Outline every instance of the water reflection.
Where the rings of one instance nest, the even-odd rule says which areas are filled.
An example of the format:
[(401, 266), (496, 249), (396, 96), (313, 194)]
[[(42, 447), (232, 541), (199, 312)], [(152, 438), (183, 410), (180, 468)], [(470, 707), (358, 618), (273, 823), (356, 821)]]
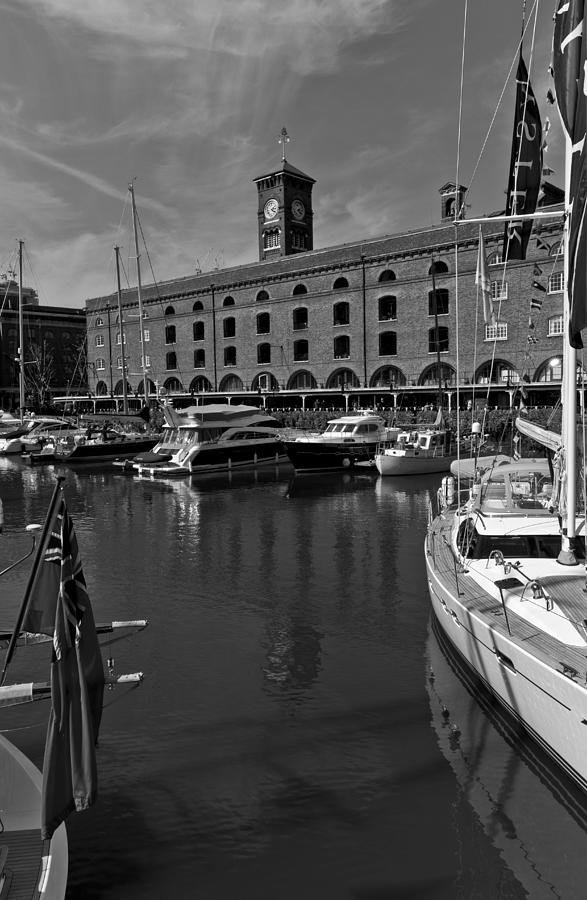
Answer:
[[(463, 808), (466, 804), (473, 809), (488, 836), (524, 891), (518, 895), (535, 900), (554, 897), (567, 898), (582, 896), (587, 877), (587, 858), (584, 851), (587, 834), (587, 799), (505, 711), (496, 702), (447, 643), (439, 628), (432, 619), (426, 646), (426, 655), (429, 668), (427, 683), (432, 724), (441, 750), (457, 779), (461, 793), (455, 812), (456, 819), (466, 818)], [(475, 865), (474, 850), (464, 827), (460, 835), (466, 847), (468, 865)]]

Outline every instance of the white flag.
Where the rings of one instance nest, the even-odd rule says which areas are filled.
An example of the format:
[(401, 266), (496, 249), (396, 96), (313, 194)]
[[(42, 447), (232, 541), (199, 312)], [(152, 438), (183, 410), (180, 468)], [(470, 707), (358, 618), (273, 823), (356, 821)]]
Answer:
[(479, 241), (477, 265), (475, 280), (475, 284), (480, 288), (483, 298), (484, 320), (486, 324), (495, 325), (496, 320), (491, 297), (491, 283), (487, 268), (487, 264), (485, 254), (483, 234), (480, 227), (479, 232)]

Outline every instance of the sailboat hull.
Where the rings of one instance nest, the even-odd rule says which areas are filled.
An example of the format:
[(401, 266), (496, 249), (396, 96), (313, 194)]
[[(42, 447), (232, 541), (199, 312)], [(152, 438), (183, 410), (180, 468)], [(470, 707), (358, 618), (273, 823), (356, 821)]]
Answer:
[[(585, 648), (574, 648), (554, 640), (546, 642), (543, 654), (537, 651), (528, 636), (534, 629), (524, 628), (513, 614), (509, 613), (512, 635), (508, 630), (501, 604), (478, 590), (478, 583), (472, 583), (466, 570), (460, 572), (446, 540), (446, 519), (438, 517), (431, 525), (427, 536), (425, 550), (429, 591), (432, 607), (439, 625), (448, 640), (493, 694), (582, 789), (587, 792), (587, 689), (585, 665)], [(580, 570), (570, 578), (576, 581), (576, 588), (580, 590), (584, 582), (584, 573)]]

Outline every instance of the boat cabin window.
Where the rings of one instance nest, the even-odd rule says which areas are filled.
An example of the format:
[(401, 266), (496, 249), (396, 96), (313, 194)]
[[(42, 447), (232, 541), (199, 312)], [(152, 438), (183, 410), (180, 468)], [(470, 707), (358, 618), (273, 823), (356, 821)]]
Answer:
[(378, 431), (378, 427), (376, 423), (364, 423), (359, 425), (356, 429), (356, 433), (361, 434), (373, 433)]

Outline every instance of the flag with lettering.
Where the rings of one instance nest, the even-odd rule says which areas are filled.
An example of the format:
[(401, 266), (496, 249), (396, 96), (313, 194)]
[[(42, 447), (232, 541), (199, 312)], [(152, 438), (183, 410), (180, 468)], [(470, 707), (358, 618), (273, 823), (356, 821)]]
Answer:
[(46, 567), (41, 576), (44, 589), (54, 588), (55, 596), (45, 594), (46, 612), (41, 612), (39, 590), (34, 596), (25, 619), (27, 630), (46, 630), (50, 615), (53, 615), (53, 647), (51, 669), (51, 703), (43, 769), (41, 833), (43, 838), (49, 838), (71, 812), (86, 809), (94, 802), (97, 786), (97, 774), (95, 750), (101, 720), (104, 684), (104, 672), (91, 604), (88, 595), (72, 521), (63, 499), (57, 508), (42, 566)]
[(481, 292), (482, 296), (485, 324), (496, 325), (496, 320), (491, 295), (491, 283), (488, 271), (485, 253), (483, 233), (480, 227), (479, 234), (478, 255), (475, 282)]
[(513, 217), (505, 224), (503, 260), (515, 259), (522, 260), (526, 258), (526, 250), (532, 229), (532, 219), (516, 220), (515, 215), (533, 213), (537, 205), (540, 187), (542, 166), (542, 128), (538, 105), (533, 92), (524, 61), (520, 53), (516, 78), (516, 92), (514, 124), (506, 206), (506, 215)]
[(578, 349), (583, 347), (581, 332), (587, 325), (587, 225), (586, 221), (587, 193), (587, 150), (586, 143), (587, 121), (587, 91), (586, 84), (587, 58), (587, 42), (584, 38), (584, 0), (560, 0), (556, 11), (553, 44), (553, 73), (557, 102), (561, 119), (571, 145), (571, 167), (568, 203), (568, 262), (569, 338), (571, 345)]

